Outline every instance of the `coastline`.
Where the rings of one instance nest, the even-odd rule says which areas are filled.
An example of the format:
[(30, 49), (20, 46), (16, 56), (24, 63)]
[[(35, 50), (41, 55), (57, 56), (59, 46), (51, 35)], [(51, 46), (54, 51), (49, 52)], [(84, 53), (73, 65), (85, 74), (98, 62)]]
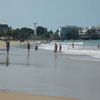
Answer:
[(19, 93), (21, 94), (15, 93), (1, 93), (0, 91), (0, 99), (3, 100), (78, 100), (76, 99), (68, 97), (70, 98), (58, 97), (43, 96), (36, 96), (29, 94), (23, 94)]
[(17, 93), (6, 93), (0, 92), (0, 99), (3, 100), (76, 100), (78, 99), (71, 98), (57, 97), (43, 96), (36, 96), (29, 94), (25, 94), (19, 93), (21, 94)]
[[(21, 44), (22, 45), (27, 44), (27, 41), (21, 42), (20, 44), (20, 41), (17, 41), (11, 40), (10, 43), (11, 46), (16, 46)], [(0, 49), (2, 49), (6, 48), (6, 42), (5, 41), (1, 41), (0, 39)], [(32, 41), (29, 41), (30, 44), (32, 44)]]
[[(0, 49), (2, 49), (6, 48), (6, 42), (5, 41), (1, 41), (0, 39)], [(13, 46), (21, 44), (18, 42), (20, 41), (10, 41), (10, 45)]]

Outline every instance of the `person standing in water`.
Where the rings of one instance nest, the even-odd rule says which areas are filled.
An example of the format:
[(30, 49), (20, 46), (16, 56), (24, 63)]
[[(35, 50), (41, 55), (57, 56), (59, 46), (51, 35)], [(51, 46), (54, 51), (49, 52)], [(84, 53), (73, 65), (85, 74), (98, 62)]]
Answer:
[(29, 41), (27, 45), (28, 51), (30, 50), (30, 45)]
[(35, 46), (35, 49), (37, 52), (38, 48), (37, 43)]
[(55, 42), (54, 51), (55, 52), (57, 52), (58, 47), (56, 43)]
[(98, 48), (99, 50), (100, 46), (98, 43)]
[(60, 44), (59, 44), (59, 51), (60, 53), (62, 49), (62, 45)]
[(74, 43), (72, 43), (72, 48), (74, 48)]

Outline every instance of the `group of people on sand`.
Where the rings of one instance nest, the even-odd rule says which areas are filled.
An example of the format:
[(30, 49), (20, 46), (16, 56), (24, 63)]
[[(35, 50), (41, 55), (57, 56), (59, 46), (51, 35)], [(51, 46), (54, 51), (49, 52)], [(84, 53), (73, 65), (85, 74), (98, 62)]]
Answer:
[[(6, 41), (6, 47), (7, 53), (9, 53), (10, 47), (10, 41)], [(27, 43), (27, 48), (29, 52), (30, 50), (31, 45), (28, 41)], [(35, 49), (37, 52), (38, 48), (38, 45), (36, 43), (35, 45)]]
[[(57, 52), (58, 51), (58, 47), (57, 43), (55, 43), (54, 50), (54, 52)], [(59, 51), (60, 53), (62, 49), (62, 45), (60, 44), (59, 44)]]

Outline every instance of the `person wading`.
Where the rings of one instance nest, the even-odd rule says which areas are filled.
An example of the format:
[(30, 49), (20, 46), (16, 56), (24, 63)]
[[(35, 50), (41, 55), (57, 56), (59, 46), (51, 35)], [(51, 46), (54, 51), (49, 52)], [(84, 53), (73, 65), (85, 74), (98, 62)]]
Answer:
[(58, 46), (55, 42), (54, 51), (55, 52), (57, 52)]
[(35, 46), (35, 49), (37, 52), (38, 48), (37, 43)]
[(59, 44), (59, 52), (61, 52), (62, 48), (61, 44)]
[(28, 52), (30, 49), (30, 43), (27, 44)]

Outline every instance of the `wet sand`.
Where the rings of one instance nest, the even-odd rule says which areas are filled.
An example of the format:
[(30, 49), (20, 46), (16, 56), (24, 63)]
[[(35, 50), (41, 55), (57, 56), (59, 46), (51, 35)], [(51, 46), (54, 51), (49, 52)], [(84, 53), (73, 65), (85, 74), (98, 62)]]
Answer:
[(0, 93), (0, 100), (76, 100), (78, 99), (69, 98), (57, 97), (43, 96), (36, 96), (28, 94), (24, 94), (12, 93)]
[[(0, 90), (0, 100), (76, 100), (78, 99), (71, 98), (67, 98), (56, 96), (58, 97), (52, 96), (37, 96), (27, 93), (28, 94), (23, 94), (18, 92), (16, 93), (14, 92), (10, 93), (10, 91), (6, 92), (6, 90), (4, 93), (4, 90)], [(6, 47), (5, 42), (1, 41), (0, 42), (0, 49), (5, 49)], [(11, 42), (11, 46), (21, 45), (20, 44), (20, 42), (18, 41), (11, 41), (10, 44)], [(10, 62), (9, 61), (9, 60), (6, 61), (8, 62), (5, 62), (5, 64)], [(27, 43), (25, 42), (23, 42), (22, 45)], [(7, 59), (9, 59), (8, 57), (10, 56), (7, 55)], [(6, 65), (8, 66), (9, 64)]]
[[(34, 96), (38, 98), (37, 100), (41, 98), (44, 98), (42, 100), (46, 100), (44, 99), (45, 95), (47, 100), (51, 100), (52, 96), (53, 96), (55, 100), (55, 95), (57, 98), (57, 100), (61, 99), (62, 100), (64, 99), (60, 98), (62, 97), (66, 98), (64, 100), (72, 100), (70, 99), (66, 99), (69, 97), (75, 98), (81, 100), (99, 100), (100, 98), (100, 62), (98, 61), (92, 61), (95, 59), (89, 59), (92, 57), (84, 56), (64, 55), (63, 55), (58, 52), (59, 53), (55, 53), (52, 51), (38, 49), (40, 50), (36, 51), (32, 47), (29, 53), (27, 50), (25, 45), (25, 47), (20, 46), (18, 47), (12, 47), (8, 56), (5, 52), (5, 51), (0, 52), (0, 63), (1, 61), (0, 68), (0, 90), (7, 91), (8, 93), (10, 92), (14, 94), (5, 94), (3, 95), (7, 95), (10, 97), (9, 95), (20, 95), (15, 93), (26, 93), (24, 94), (20, 94), (24, 99), (24, 95), (28, 96)], [(34, 94), (32, 95), (27, 95), (25, 94)], [(36, 96), (38, 95), (39, 97)]]

